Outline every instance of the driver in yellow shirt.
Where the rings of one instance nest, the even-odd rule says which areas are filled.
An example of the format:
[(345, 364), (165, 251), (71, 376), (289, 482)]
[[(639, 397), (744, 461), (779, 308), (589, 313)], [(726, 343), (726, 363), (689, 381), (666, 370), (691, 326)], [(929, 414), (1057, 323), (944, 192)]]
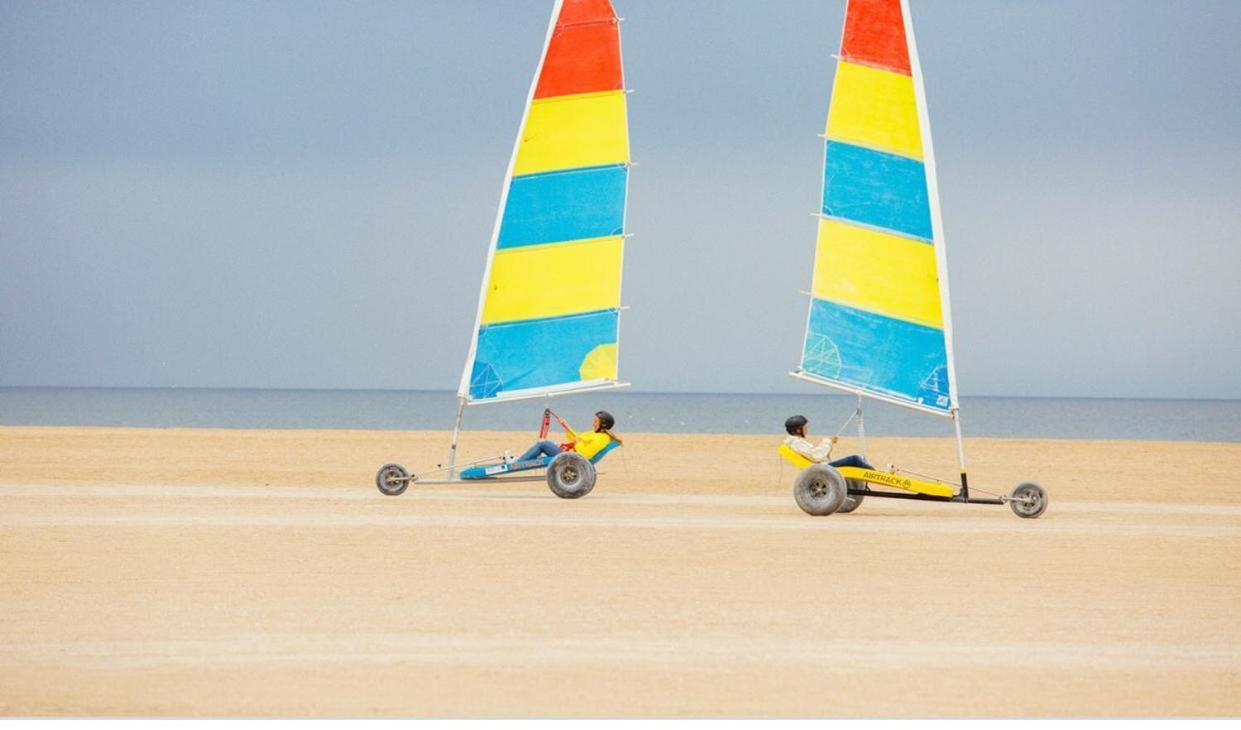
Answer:
[(615, 419), (609, 412), (600, 410), (595, 414), (592, 424), (593, 431), (588, 433), (576, 433), (565, 420), (557, 416), (557, 420), (571, 440), (567, 443), (559, 445), (547, 439), (538, 441), (519, 457), (515, 461), (527, 461), (543, 456), (554, 456), (562, 451), (575, 451), (588, 459), (592, 458), (614, 441), (620, 446), (622, 440), (610, 431), (615, 426)]

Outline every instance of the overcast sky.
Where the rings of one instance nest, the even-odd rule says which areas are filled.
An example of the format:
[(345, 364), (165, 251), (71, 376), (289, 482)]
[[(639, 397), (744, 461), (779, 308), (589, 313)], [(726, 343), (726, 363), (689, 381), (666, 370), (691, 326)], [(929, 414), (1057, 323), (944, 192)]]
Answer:
[[(552, 5), (551, 1), (239, 2), (5, 0), (0, 9), (0, 385), (454, 389), (466, 355), (498, 196)], [(1241, 398), (1241, 2), (913, 0), (913, 12), (935, 143), (950, 267), (959, 388), (963, 395)], [(621, 325), (620, 375), (643, 391), (806, 392), (785, 374), (799, 361), (821, 180), (821, 141), (844, 1), (613, 0), (621, 17), (634, 160)]]

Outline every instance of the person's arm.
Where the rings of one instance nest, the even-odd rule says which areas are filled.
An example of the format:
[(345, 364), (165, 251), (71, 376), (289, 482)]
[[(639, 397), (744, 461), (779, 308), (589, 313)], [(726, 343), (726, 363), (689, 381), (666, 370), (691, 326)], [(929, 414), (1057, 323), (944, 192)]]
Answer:
[(812, 445), (809, 441), (803, 438), (798, 438), (789, 443), (790, 447), (797, 453), (814, 462), (821, 462), (826, 460), (830, 454), (832, 445), (829, 439), (825, 438), (817, 447)]
[(564, 430), (571, 440), (575, 442), (578, 440), (578, 435), (570, 426), (567, 421), (558, 415), (555, 416), (559, 424)]

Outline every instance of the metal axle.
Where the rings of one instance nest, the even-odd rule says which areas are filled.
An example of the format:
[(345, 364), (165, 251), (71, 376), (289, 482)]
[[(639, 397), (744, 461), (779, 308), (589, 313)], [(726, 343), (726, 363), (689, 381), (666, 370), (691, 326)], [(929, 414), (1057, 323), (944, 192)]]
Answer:
[(1007, 498), (987, 498), (969, 497), (963, 493), (950, 497), (916, 493), (903, 493), (867, 490), (847, 489), (848, 494), (858, 496), (912, 500), (921, 501), (948, 502), (979, 504), (987, 504), (1002, 505), (1014, 500)]

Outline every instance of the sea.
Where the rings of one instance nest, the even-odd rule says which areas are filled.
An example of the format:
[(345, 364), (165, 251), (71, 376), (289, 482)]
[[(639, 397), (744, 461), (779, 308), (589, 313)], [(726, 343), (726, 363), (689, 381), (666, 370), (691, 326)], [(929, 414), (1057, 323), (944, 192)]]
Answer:
[[(0, 426), (32, 426), (198, 427), (248, 429), (366, 429), (393, 430), (452, 429), (457, 411), (456, 393), (451, 391), (239, 389), (0, 387)], [(464, 413), (464, 430), (538, 431), (544, 406), (549, 406), (572, 424), (588, 427), (592, 413), (603, 408), (616, 416), (616, 432), (782, 434), (784, 419), (795, 413), (809, 417), (811, 434), (856, 433), (856, 424), (848, 422), (858, 406), (856, 397), (829, 393), (783, 394), (659, 393), (614, 390), (551, 399), (469, 406)], [(962, 397), (960, 410), (963, 435), (979, 437), (1241, 442), (1241, 400), (974, 397)], [(863, 408), (867, 436), (953, 436), (950, 419), (868, 400)]]

